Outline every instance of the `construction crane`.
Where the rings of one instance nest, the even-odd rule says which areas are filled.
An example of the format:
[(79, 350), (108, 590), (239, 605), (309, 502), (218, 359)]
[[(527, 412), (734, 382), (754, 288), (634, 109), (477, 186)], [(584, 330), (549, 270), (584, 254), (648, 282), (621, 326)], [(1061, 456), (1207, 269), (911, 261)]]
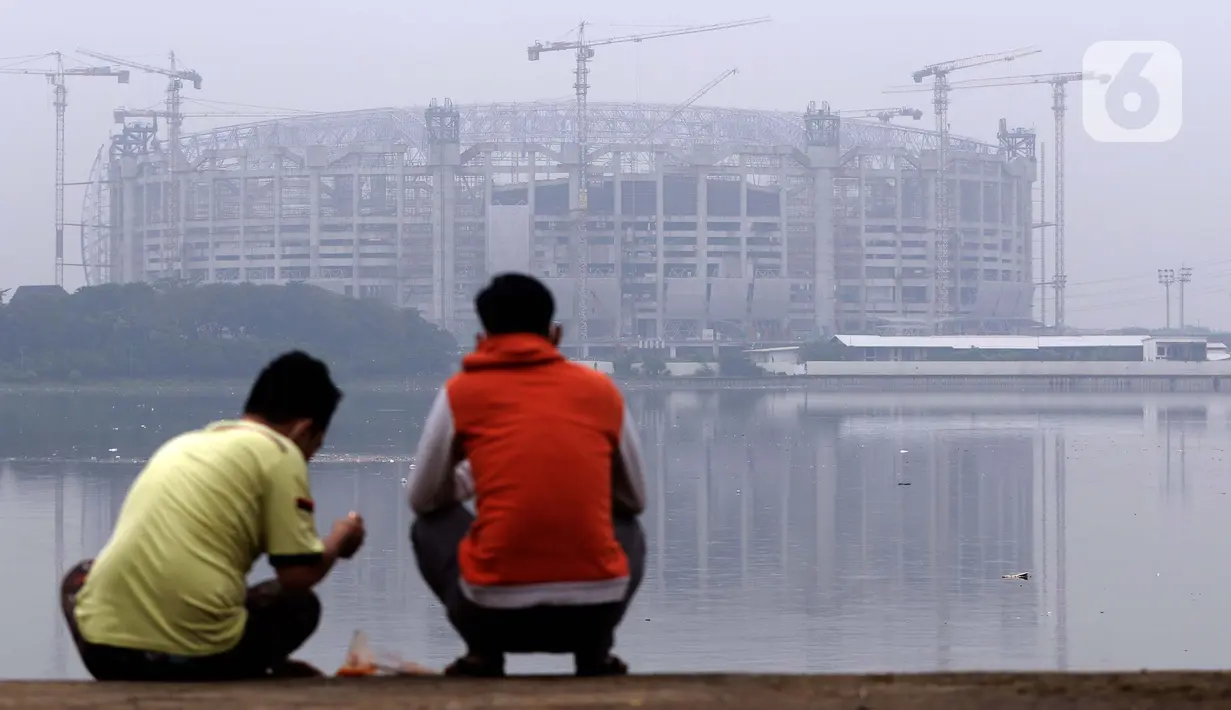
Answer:
[(55, 285), (63, 287), (64, 263), (64, 226), (65, 156), (65, 118), (67, 103), (67, 93), (66, 78), (84, 76), (99, 77), (116, 77), (119, 83), (125, 84), (129, 82), (130, 71), (104, 66), (96, 66), (65, 68), (62, 53), (56, 52), (45, 56), (54, 58), (55, 66), (50, 69), (42, 69), (13, 67), (0, 69), (0, 73), (44, 76), (54, 88), (55, 129)]
[[(183, 245), (183, 235), (180, 225), (179, 194), (179, 179), (181, 159), (180, 134), (183, 119), (181, 91), (185, 82), (190, 82), (194, 89), (200, 90), (203, 78), (196, 71), (179, 68), (175, 52), (169, 52), (169, 69), (135, 62), (129, 60), (84, 49), (77, 49), (80, 54), (116, 64), (147, 73), (165, 76), (169, 79), (166, 91), (166, 108), (168, 128), (168, 186), (164, 195), (164, 219), (169, 229), (174, 252), (170, 261), (173, 267), (169, 269), (165, 252), (160, 251), (160, 263), (164, 270), (175, 270), (179, 278), (184, 278)], [(165, 231), (159, 243), (161, 250), (169, 242)]]
[(641, 144), (649, 143), (658, 131), (667, 125), (689, 107), (729, 77), (738, 73), (738, 68), (733, 68), (725, 71), (713, 79), (683, 102), (674, 108), (670, 114), (637, 140)]
[(906, 107), (893, 108), (866, 109), (854, 110), (843, 110), (836, 112), (842, 118), (875, 118), (884, 123), (889, 123), (896, 117), (908, 117), (914, 120), (921, 120), (923, 114), (922, 110)]
[(947, 183), (949, 139), (948, 108), (949, 74), (955, 71), (1001, 62), (1005, 62), (1042, 52), (1033, 46), (999, 53), (983, 54), (929, 65), (911, 75), (915, 83), (922, 83), (925, 78), (932, 77), (933, 101), (938, 139), (935, 198), (936, 224), (936, 286), (937, 320), (938, 324), (948, 317), (950, 309), (949, 292), (950, 262), (949, 257), (951, 216)]
[[(1092, 72), (1069, 72), (1052, 74), (1021, 75), (965, 80), (949, 84), (949, 90), (958, 90), (1048, 83), (1052, 88), (1054, 123), (1054, 168), (1053, 235), (1054, 248), (1053, 269), (1054, 316), (1056, 332), (1063, 333), (1065, 326), (1065, 293), (1066, 285), (1065, 250), (1065, 122), (1067, 95), (1066, 87), (1069, 83), (1089, 81), (1110, 82), (1111, 75)], [(909, 90), (915, 87), (906, 87), (903, 91)]]
[(634, 42), (730, 29), (769, 22), (771, 18), (764, 17), (716, 24), (694, 26), (647, 33), (592, 40), (586, 38), (586, 21), (578, 25), (576, 39), (570, 41), (536, 42), (526, 49), (529, 61), (538, 61), (544, 52), (573, 51), (575, 55), (574, 84), (576, 104), (575, 127), (575, 138), (578, 148), (579, 175), (576, 217), (579, 280), (577, 299), (578, 335), (584, 354), (588, 336), (588, 277), (589, 273), (587, 227), (588, 199), (588, 89), (589, 61), (595, 56), (594, 47)]

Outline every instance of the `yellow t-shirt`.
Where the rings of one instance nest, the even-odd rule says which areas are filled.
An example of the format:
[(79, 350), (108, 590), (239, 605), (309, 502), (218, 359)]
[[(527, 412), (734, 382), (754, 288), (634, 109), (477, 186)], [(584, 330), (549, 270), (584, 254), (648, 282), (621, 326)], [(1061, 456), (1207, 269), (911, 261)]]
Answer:
[(129, 489), (109, 541), (97, 557), (77, 598), (75, 615), (83, 638), (96, 644), (186, 656), (206, 656), (227, 651), (239, 642), (246, 622), (246, 576), (261, 553), (269, 554), (271, 564), (310, 562), (324, 550), (316, 532), (306, 462), (300, 450), (289, 439), (263, 425), (246, 421), (223, 421), (169, 440), (154, 454)]

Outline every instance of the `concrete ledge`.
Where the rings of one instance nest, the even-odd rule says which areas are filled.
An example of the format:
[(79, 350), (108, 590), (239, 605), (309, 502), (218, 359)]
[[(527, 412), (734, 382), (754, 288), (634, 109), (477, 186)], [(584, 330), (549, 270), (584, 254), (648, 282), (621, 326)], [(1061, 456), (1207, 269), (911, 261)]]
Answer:
[(1162, 672), (1158, 673), (1093, 674), (1022, 673), (837, 676), (701, 675), (652, 675), (613, 679), (524, 678), (499, 681), (454, 680), (431, 678), (280, 681), (264, 683), (202, 685), (104, 684), (85, 682), (0, 682), (0, 708), (73, 708), (95, 710), (127, 708), (243, 709), (254, 708), (323, 708), (455, 710), (551, 708), (673, 710), (688, 708), (752, 708), (756, 710), (960, 710), (1064, 708), (1095, 710), (1122, 708), (1171, 710), (1223, 707), (1231, 705), (1231, 673)]

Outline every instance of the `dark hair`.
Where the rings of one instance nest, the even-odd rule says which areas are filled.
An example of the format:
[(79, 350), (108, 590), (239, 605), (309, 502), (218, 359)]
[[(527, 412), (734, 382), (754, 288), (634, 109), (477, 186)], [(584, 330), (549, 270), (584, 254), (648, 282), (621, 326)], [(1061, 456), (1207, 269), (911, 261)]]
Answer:
[(530, 333), (545, 336), (549, 334), (555, 309), (554, 299), (549, 289), (539, 280), (529, 275), (517, 273), (497, 274), (475, 298), (475, 307), (479, 319), (485, 331), (493, 335), (517, 333)]
[(316, 432), (327, 430), (343, 394), (332, 381), (328, 367), (321, 361), (301, 351), (292, 351), (277, 357), (262, 370), (256, 379), (244, 406), (244, 414), (257, 416), (272, 424), (285, 424), (298, 419), (311, 419)]

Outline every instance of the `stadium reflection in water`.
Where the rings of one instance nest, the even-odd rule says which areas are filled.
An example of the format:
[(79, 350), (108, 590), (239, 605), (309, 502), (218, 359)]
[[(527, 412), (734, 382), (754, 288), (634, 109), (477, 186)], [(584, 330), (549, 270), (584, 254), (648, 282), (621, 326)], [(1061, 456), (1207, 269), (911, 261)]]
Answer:
[[(1212, 622), (1231, 621), (1231, 609), (1213, 596), (1228, 575), (1214, 572), (1209, 597), (1194, 605), (1210, 573), (1187, 543), (1202, 536), (1205, 559), (1227, 546), (1228, 517), (1207, 502), (1221, 493), (1216, 475), (1229, 433), (1225, 405), (1128, 399), (908, 398), (788, 394), (674, 392), (629, 397), (641, 424), (649, 471), (650, 507), (643, 520), (652, 545), (646, 581), (620, 637), (623, 653), (644, 670), (822, 671), (1175, 666), (1219, 666), (1228, 660), (1218, 644), (1194, 638)], [(82, 674), (55, 607), (53, 591), (60, 571), (104, 542), (139, 462), (88, 459), (147, 455), (163, 436), (149, 426), (121, 423), (108, 435), (61, 429), (59, 436), (91, 444), (37, 452), (0, 434), (7, 451), (22, 450), (0, 468), (0, 530), (9, 543), (0, 553), (0, 627), (18, 630), (21, 641), (0, 651), (0, 677), (58, 677)], [(423, 661), (442, 663), (460, 648), (419, 578), (405, 537), (411, 518), (403, 499), (407, 462), (427, 400), (416, 398), (359, 421), (355, 402), (331, 443), (331, 461), (314, 466), (314, 485), (322, 522), (356, 508), (369, 520), (369, 546), (321, 589), (327, 616), (304, 655), (328, 668), (337, 663), (353, 630), (364, 628), (378, 644)], [(220, 400), (167, 408), (156, 429), (180, 430), (227, 411), (233, 403)], [(30, 430), (56, 425), (24, 411), (3, 415)], [(565, 668), (563, 660), (517, 660), (513, 670)], [(132, 400), (109, 406), (122, 423)], [(1077, 502), (1077, 521), (1068, 519), (1067, 498)], [(1070, 543), (1077, 545), (1078, 563), (1066, 559)], [(1001, 577), (1029, 571), (1028, 582)], [(1071, 660), (1070, 634), (1080, 648)]]

